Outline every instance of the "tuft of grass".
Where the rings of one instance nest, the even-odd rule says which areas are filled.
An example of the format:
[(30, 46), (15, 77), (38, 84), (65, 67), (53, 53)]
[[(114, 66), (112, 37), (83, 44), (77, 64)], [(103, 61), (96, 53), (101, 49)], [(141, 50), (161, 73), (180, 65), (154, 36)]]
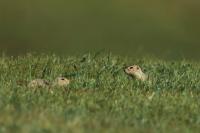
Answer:
[[(183, 61), (165, 61), (154, 58), (147, 58), (137, 59), (124, 57), (103, 53), (89, 53), (84, 55), (71, 57), (61, 57), (54, 55), (37, 55), (27, 54), (26, 56), (12, 57), (0, 56), (0, 132), (30, 133), (57, 132), (71, 132), (80, 133), (89, 132), (98, 133), (107, 132), (111, 133), (124, 132), (176, 132), (200, 132), (200, 104), (199, 100), (200, 92), (200, 63), (196, 62)], [(51, 81), (56, 77), (62, 75), (72, 80), (71, 84), (66, 88), (50, 88), (54, 93), (49, 92), (48, 88), (31, 89), (26, 86), (29, 81), (36, 78), (44, 78)], [(123, 68), (128, 65), (139, 64), (150, 77), (152, 83), (136, 81), (132, 79), (124, 73)]]

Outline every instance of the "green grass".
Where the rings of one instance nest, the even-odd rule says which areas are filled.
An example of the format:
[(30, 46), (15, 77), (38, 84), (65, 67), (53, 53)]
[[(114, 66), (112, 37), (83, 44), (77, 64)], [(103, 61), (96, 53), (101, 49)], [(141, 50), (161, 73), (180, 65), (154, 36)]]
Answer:
[[(147, 58), (137, 59), (124, 57), (120, 57), (109, 54), (89, 54), (73, 57), (59, 57), (55, 55), (33, 55), (29, 54), (25, 56), (14, 57), (0, 56), (0, 133), (8, 132), (23, 133), (52, 133), (56, 132), (63, 133), (69, 132), (82, 133), (100, 133), (105, 132), (114, 133), (127, 132), (131, 133), (136, 132), (148, 133), (159, 132), (200, 132), (200, 65), (198, 62), (180, 61), (165, 61), (154, 58)], [(60, 74), (72, 80), (71, 84), (66, 88), (50, 88), (55, 92), (51, 94), (47, 88), (30, 89), (26, 87), (27, 82), (36, 78), (44, 78), (51, 81)], [(153, 83), (135, 81), (125, 74), (123, 70), (125, 65), (139, 64), (150, 76)], [(155, 93), (154, 97), (151, 99), (148, 97)]]

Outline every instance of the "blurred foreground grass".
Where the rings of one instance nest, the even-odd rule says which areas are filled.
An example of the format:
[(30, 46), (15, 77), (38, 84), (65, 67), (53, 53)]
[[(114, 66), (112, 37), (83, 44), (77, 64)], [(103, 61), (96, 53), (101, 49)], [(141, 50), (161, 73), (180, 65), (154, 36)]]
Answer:
[[(59, 133), (72, 132), (78, 133), (87, 132), (98, 133), (107, 132), (145, 132), (199, 132), (200, 128), (200, 104), (199, 100), (200, 92), (200, 63), (184, 61), (166, 61), (150, 58), (136, 59), (116, 56), (109, 54), (97, 54), (89, 54), (73, 57), (59, 57), (55, 55), (33, 55), (29, 54), (25, 56), (20, 56), (15, 58), (4, 56), (0, 57), (0, 132), (14, 132), (25, 133), (30, 132), (34, 133), (47, 132), (61, 132)], [(72, 80), (71, 84), (66, 88), (51, 88), (54, 93), (49, 93), (48, 88), (42, 88), (34, 90), (26, 87), (26, 82), (36, 78), (43, 78), (51, 80), (60, 75), (65, 76)], [(152, 84), (135, 81), (123, 73), (123, 66), (138, 64), (149, 74), (153, 82)], [(153, 93), (155, 93), (154, 97), (150, 99)]]

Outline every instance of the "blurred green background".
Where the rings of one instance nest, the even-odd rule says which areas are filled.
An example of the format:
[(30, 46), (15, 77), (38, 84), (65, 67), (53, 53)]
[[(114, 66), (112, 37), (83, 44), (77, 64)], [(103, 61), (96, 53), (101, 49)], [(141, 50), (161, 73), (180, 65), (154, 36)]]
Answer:
[(105, 50), (117, 54), (129, 56), (144, 55), (152, 55), (172, 59), (188, 58), (191, 59), (200, 59), (200, 0), (168, 0), (164, 1), (160, 0), (97, 0), (75, 0), (71, 1), (63, 0), (4, 0), (0, 2), (0, 52), (4, 51), (10, 55), (20, 55), (30, 51), (45, 52), (51, 52), (70, 55), (84, 53), (88, 51), (94, 51)]

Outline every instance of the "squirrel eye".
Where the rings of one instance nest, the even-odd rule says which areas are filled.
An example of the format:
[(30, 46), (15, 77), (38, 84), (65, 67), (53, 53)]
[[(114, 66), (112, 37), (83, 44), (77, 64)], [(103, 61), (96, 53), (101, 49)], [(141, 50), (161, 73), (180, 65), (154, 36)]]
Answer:
[(61, 80), (64, 80), (64, 78), (61, 78)]
[(133, 69), (133, 67), (129, 67), (129, 69)]
[(137, 65), (137, 70), (139, 70), (140, 69)]

